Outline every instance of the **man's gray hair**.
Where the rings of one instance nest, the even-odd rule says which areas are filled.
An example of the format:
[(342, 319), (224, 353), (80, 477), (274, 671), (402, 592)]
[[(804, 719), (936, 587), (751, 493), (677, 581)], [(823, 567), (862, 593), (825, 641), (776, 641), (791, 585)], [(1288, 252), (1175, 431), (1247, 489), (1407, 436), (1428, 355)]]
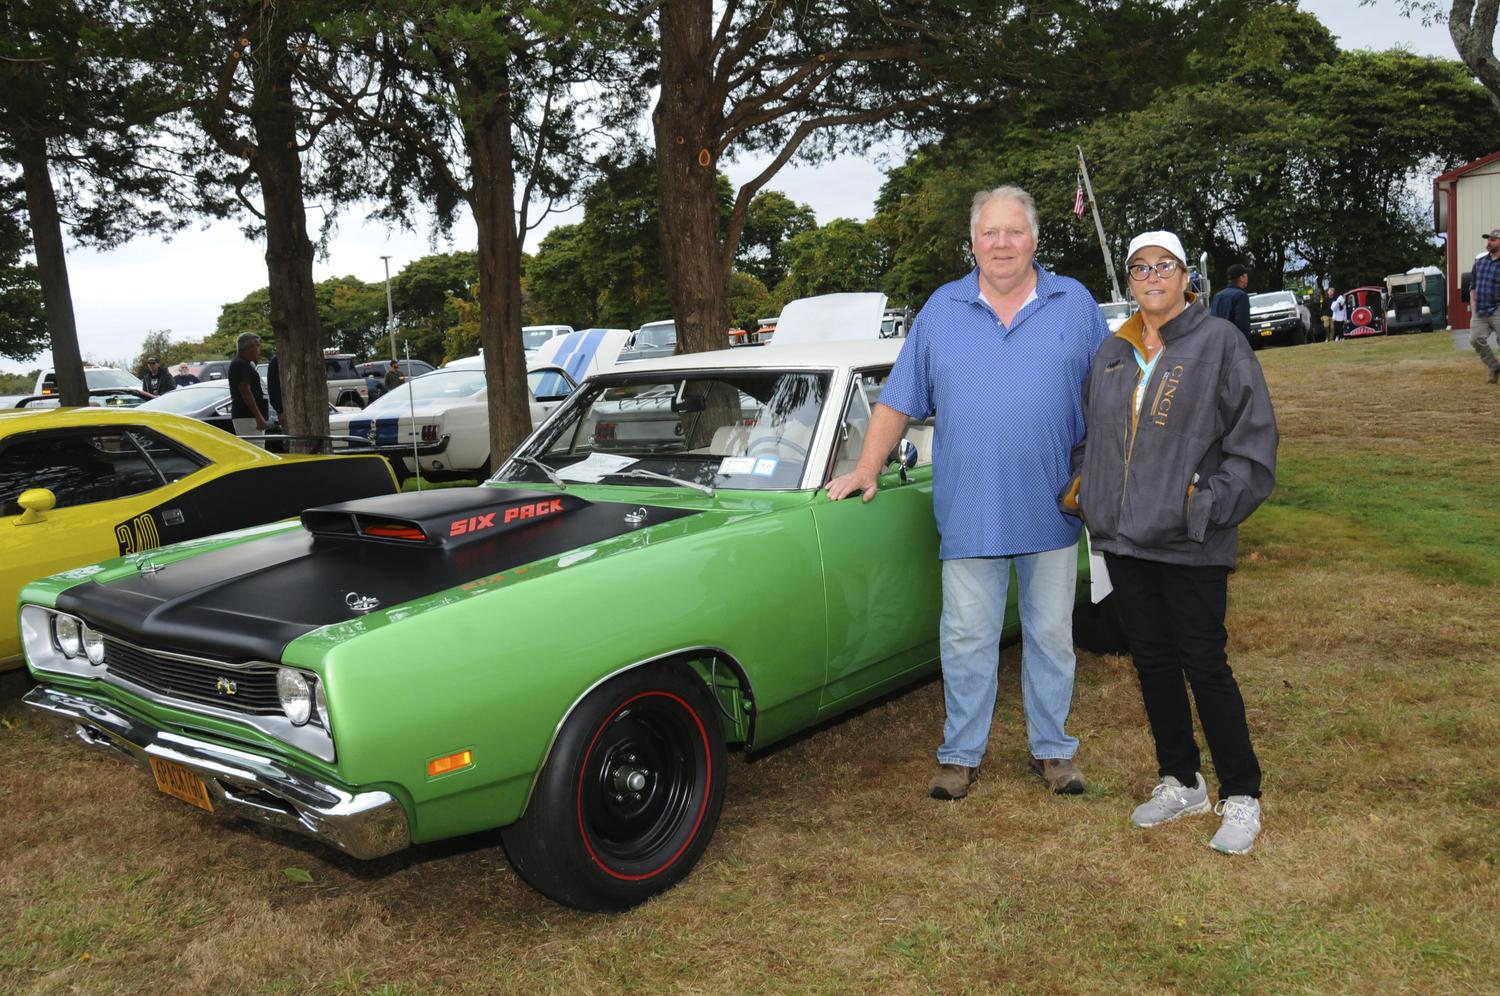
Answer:
[(237, 339), (237, 353), (242, 353), (251, 345), (257, 344), (261, 341), (261, 337), (255, 333), (246, 331), (240, 334)]
[(1032, 230), (1033, 238), (1039, 238), (1039, 216), (1035, 202), (1031, 195), (1023, 189), (1015, 186), (1005, 185), (988, 190), (980, 191), (974, 195), (970, 221), (971, 240), (977, 242), (977, 225), (982, 210), (990, 203), (997, 200), (1011, 200), (1020, 204), (1027, 214)]

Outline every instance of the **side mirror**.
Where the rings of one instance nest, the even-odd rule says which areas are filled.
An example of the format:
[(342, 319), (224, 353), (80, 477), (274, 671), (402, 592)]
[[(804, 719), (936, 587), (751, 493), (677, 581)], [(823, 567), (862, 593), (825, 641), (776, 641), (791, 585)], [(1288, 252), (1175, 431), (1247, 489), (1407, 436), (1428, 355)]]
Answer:
[(891, 456), (887, 460), (887, 464), (894, 462), (898, 464), (901, 482), (905, 484), (908, 480), (907, 471), (915, 467), (919, 460), (919, 452), (916, 446), (908, 439), (902, 438), (898, 442)]
[(24, 490), (18, 499), (18, 503), (25, 511), (15, 523), (16, 526), (45, 521), (45, 517), (43, 513), (53, 508), (56, 502), (55, 495), (50, 490), (42, 488)]

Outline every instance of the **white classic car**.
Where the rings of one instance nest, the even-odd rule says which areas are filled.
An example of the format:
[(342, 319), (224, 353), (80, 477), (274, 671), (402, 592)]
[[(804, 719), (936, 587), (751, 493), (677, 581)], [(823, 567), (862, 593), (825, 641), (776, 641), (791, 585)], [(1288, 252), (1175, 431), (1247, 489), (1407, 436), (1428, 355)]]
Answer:
[[(361, 410), (330, 415), (330, 435), (363, 437), (390, 458), (399, 479), (413, 474), (418, 460), (424, 477), (432, 479), (487, 478), (491, 473), (486, 382), (482, 364), (478, 366), (453, 366), (409, 380)], [(533, 428), (541, 423), (577, 384), (560, 365), (535, 365), (528, 373), (528, 394)], [(354, 444), (335, 443), (335, 449)]]

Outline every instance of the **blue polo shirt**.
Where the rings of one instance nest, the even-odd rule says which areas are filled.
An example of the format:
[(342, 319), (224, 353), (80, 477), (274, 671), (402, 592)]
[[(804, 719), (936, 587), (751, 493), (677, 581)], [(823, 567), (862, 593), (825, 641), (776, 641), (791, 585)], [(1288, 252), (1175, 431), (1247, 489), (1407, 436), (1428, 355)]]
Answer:
[(933, 454), (935, 509), (943, 559), (1021, 555), (1066, 547), (1077, 542), (1079, 520), (1058, 511), (1057, 498), (1071, 478), (1070, 450), (1085, 436), (1080, 393), (1097, 350), (1109, 334), (1101, 309), (1081, 283), (1037, 267), (1036, 295), (1006, 328), (979, 291), (978, 271), (938, 289), (919, 313), (878, 401), (913, 418), (924, 418), (936, 412)]

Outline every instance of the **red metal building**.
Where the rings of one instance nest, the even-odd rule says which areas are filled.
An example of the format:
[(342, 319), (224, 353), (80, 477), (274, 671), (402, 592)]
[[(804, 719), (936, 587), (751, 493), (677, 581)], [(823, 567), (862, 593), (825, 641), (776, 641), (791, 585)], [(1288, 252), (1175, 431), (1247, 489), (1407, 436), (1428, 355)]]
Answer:
[(1462, 329), (1469, 327), (1470, 309), (1460, 298), (1461, 275), (1472, 270), (1472, 260), (1485, 249), (1483, 234), (1500, 226), (1500, 151), (1435, 177), (1433, 184), (1435, 231), (1446, 234), (1445, 284), (1447, 291), (1449, 328)]

